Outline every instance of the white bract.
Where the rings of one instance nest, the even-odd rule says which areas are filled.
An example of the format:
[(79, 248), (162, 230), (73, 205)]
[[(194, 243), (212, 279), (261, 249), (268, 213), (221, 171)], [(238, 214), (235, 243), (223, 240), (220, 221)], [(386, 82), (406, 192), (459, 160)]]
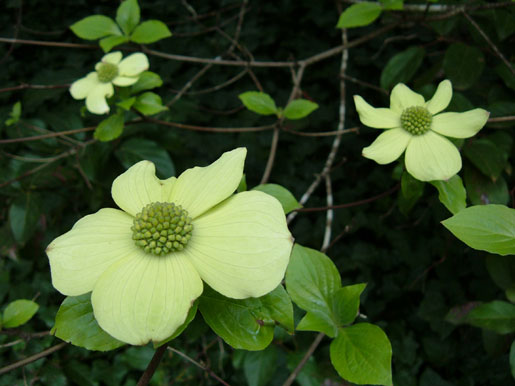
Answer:
[(368, 127), (386, 129), (371, 145), (363, 149), (363, 156), (374, 160), (380, 164), (387, 164), (397, 160), (406, 150), (405, 159), (406, 170), (415, 178), (422, 181), (447, 180), (460, 171), (462, 164), (460, 154), (455, 145), (445, 137), (460, 138), (468, 138), (473, 136), (484, 126), (488, 119), (490, 113), (479, 108), (461, 113), (449, 112), (441, 113), (450, 103), (452, 96), (452, 86), (450, 80), (444, 80), (439, 85), (432, 99), (426, 102), (422, 95), (416, 93), (403, 84), (398, 84), (393, 88), (390, 98), (390, 108), (375, 108), (370, 105), (359, 95), (354, 95), (354, 101), (362, 123)]
[(52, 282), (55, 288), (65, 295), (76, 296), (92, 291), (91, 297), (94, 315), (101, 328), (120, 341), (137, 345), (145, 344), (149, 341), (159, 342), (171, 336), (184, 322), (192, 303), (202, 294), (204, 281), (215, 290), (228, 297), (239, 299), (262, 296), (276, 288), (284, 276), (293, 243), (281, 204), (271, 196), (259, 191), (250, 191), (233, 194), (242, 179), (246, 148), (239, 148), (223, 154), (214, 164), (188, 169), (179, 176), (161, 180), (156, 177), (154, 164), (148, 161), (140, 161), (114, 180), (112, 187), (112, 198), (122, 210), (106, 208), (80, 219), (70, 231), (52, 241), (47, 250), (51, 268)]
[(79, 100), (86, 99), (86, 106), (89, 111), (95, 114), (104, 114), (109, 112), (109, 106), (106, 99), (114, 95), (114, 89), (113, 85), (122, 87), (132, 85), (137, 82), (142, 72), (149, 68), (149, 63), (147, 57), (142, 53), (135, 53), (122, 60), (122, 53), (118, 51), (105, 55), (95, 67), (95, 71), (88, 74), (87, 76), (76, 81), (71, 85), (70, 92), (73, 98)]

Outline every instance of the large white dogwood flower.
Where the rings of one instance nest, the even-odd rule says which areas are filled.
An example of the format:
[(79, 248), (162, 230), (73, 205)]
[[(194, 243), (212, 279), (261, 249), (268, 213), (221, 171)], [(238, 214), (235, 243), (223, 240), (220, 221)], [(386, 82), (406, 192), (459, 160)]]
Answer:
[(114, 180), (112, 187), (112, 198), (122, 210), (106, 208), (80, 219), (70, 231), (52, 241), (47, 250), (51, 268), (52, 282), (55, 288), (65, 295), (76, 296), (92, 291), (91, 300), (95, 317), (101, 328), (120, 341), (136, 345), (161, 341), (171, 336), (184, 321), (193, 302), (203, 291), (202, 279), (214, 289), (225, 296), (238, 299), (263, 296), (277, 287), (283, 278), (288, 263), (293, 241), (287, 226), (282, 206), (275, 198), (258, 191), (241, 192), (233, 195), (242, 177), (246, 148), (239, 148), (224, 154), (210, 166), (188, 169), (179, 176), (161, 180), (156, 177), (154, 164), (148, 161), (140, 161)]
[(374, 160), (380, 164), (387, 164), (397, 160), (406, 150), (405, 159), (406, 170), (414, 177), (422, 181), (441, 180), (447, 180), (460, 171), (462, 164), (459, 152), (455, 145), (444, 137), (461, 138), (468, 138), (474, 136), (485, 124), (489, 116), (488, 112), (479, 108), (461, 113), (449, 112), (441, 113), (450, 103), (452, 96), (452, 86), (450, 80), (444, 80), (439, 85), (432, 99), (426, 102), (422, 95), (415, 93), (402, 83), (395, 86), (392, 91), (390, 98), (390, 108), (375, 108), (371, 106), (359, 95), (354, 95), (354, 101), (362, 123), (368, 127), (387, 129), (369, 146), (363, 149), (363, 156)]
[(119, 86), (130, 86), (137, 82), (142, 72), (149, 68), (149, 63), (147, 57), (142, 53), (135, 53), (122, 60), (122, 53), (117, 51), (105, 55), (95, 67), (96, 72), (91, 72), (87, 76), (76, 81), (70, 86), (70, 92), (73, 98), (79, 100), (86, 99), (86, 106), (89, 111), (95, 114), (104, 114), (109, 112), (109, 106), (105, 99), (114, 95), (114, 85)]

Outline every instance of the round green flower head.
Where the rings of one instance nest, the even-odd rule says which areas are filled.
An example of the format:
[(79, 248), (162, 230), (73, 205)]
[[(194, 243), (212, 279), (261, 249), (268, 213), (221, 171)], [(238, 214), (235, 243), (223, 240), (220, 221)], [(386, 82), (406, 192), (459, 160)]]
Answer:
[(479, 108), (462, 113), (442, 112), (449, 104), (452, 98), (452, 86), (450, 80), (444, 80), (439, 85), (432, 99), (426, 102), (422, 95), (415, 93), (402, 83), (395, 86), (392, 91), (390, 98), (390, 108), (375, 108), (370, 105), (359, 95), (354, 96), (355, 105), (361, 121), (364, 125), (375, 128), (386, 129), (370, 146), (364, 148), (362, 152), (365, 157), (375, 160), (378, 164), (387, 164), (396, 160), (405, 152), (405, 163), (407, 171), (415, 178), (422, 181), (447, 180), (460, 171), (462, 164), (460, 154), (455, 145), (445, 137), (460, 138), (468, 138), (474, 136), (487, 122), (489, 115), (487, 111)]
[(122, 53), (118, 51), (105, 55), (95, 67), (96, 72), (90, 72), (87, 76), (76, 81), (70, 86), (70, 92), (73, 98), (79, 100), (86, 99), (86, 106), (89, 112), (96, 114), (103, 114), (108, 113), (110, 109), (106, 99), (114, 95), (114, 86), (124, 87), (132, 85), (138, 81), (141, 73), (149, 68), (149, 63), (147, 57), (142, 53), (136, 53), (129, 56), (122, 60)]
[(154, 164), (148, 161), (138, 162), (114, 180), (111, 191), (113, 199), (120, 209), (104, 208), (79, 220), (71, 230), (52, 241), (47, 249), (53, 286), (66, 296), (77, 296), (91, 292), (91, 301), (95, 318), (102, 329), (120, 341), (140, 346), (151, 341), (160, 342), (170, 337), (184, 322), (193, 303), (203, 292), (203, 281), (216, 291), (227, 297), (238, 299), (263, 296), (276, 288), (283, 279), (293, 244), (282, 206), (274, 197), (258, 191), (250, 191), (234, 194), (242, 178), (246, 149), (239, 148), (224, 154), (210, 166), (188, 169), (179, 176), (161, 180), (156, 177)]

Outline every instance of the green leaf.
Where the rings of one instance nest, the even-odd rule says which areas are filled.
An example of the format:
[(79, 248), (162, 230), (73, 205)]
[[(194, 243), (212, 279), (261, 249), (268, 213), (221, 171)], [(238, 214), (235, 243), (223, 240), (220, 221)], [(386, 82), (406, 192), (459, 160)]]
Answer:
[(439, 181), (431, 181), (430, 183), (438, 190), (439, 194), (439, 199), (442, 204), (453, 214), (457, 213), (466, 207), (466, 192), (461, 179), (457, 174), (446, 181), (441, 180)]
[(256, 113), (263, 115), (271, 115), (276, 114), (278, 110), (276, 106), (275, 102), (268, 94), (261, 92), (252, 91), (248, 91), (239, 95), (239, 98), (246, 107), (250, 110)]
[(413, 77), (422, 63), (425, 55), (425, 50), (420, 47), (411, 47), (393, 56), (388, 62), (381, 73), (380, 82), (382, 88), (389, 89), (398, 83), (406, 83)]
[(345, 9), (340, 16), (337, 24), (337, 28), (349, 28), (365, 26), (370, 24), (374, 22), (380, 15), (382, 11), (382, 8), (380, 4), (375, 2), (359, 2), (361, 3), (354, 4)]
[(332, 308), (340, 326), (351, 324), (355, 319), (357, 317), (360, 303), (360, 297), (366, 286), (366, 282), (358, 284), (346, 286), (339, 289), (333, 294), (333, 303)]
[(420, 181), (416, 179), (410, 174), (406, 171), (404, 171), (401, 177), (401, 189), (398, 202), (399, 208), (402, 213), (406, 215), (412, 208), (416, 203), (422, 196), (424, 192), (425, 183)]
[(110, 35), (120, 35), (122, 34), (120, 30), (115, 21), (108, 17), (103, 15), (94, 15), (84, 18), (70, 26), (70, 29), (79, 37), (86, 40), (94, 40)]
[(140, 9), (137, 0), (124, 0), (120, 5), (117, 10), (116, 19), (117, 23), (122, 29), (125, 35), (130, 35), (134, 28), (140, 21)]
[(515, 90), (515, 76), (507, 65), (503, 63), (501, 63), (495, 67), (495, 70), (498, 75), (502, 79), (506, 86), (514, 90)]
[(277, 359), (278, 355), (277, 348), (271, 344), (265, 350), (246, 353), (243, 366), (245, 377), (249, 386), (263, 386), (268, 385), (274, 374), (278, 365)]
[(161, 77), (157, 74), (153, 72), (149, 71), (144, 71), (140, 76), (137, 82), (132, 86), (131, 91), (132, 94), (135, 94), (145, 90), (149, 90), (154, 88), (159, 87), (163, 84)]
[(506, 181), (501, 175), (495, 182), (478, 171), (475, 167), (470, 166), (465, 168), (464, 173), (464, 179), (467, 192), (468, 198), (473, 205), (496, 204), (501, 204), (505, 205), (509, 202), (510, 196)]
[(403, 0), (380, 0), (380, 2), (385, 10), (402, 10), (403, 8)]
[(509, 362), (512, 376), (515, 380), (515, 340), (514, 340), (511, 345), (509, 356)]
[(273, 184), (264, 184), (256, 186), (253, 190), (261, 191), (270, 195), (276, 198), (281, 204), (285, 213), (286, 214), (294, 210), (302, 207), (295, 198), (292, 193), (281, 185)]
[(138, 25), (134, 30), (131, 35), (130, 40), (136, 43), (145, 44), (153, 43), (162, 39), (172, 36), (172, 34), (166, 25), (162, 22), (158, 20), (148, 20)]
[(380, 327), (366, 323), (361, 323), (348, 327), (339, 329), (337, 338), (333, 340), (330, 346), (330, 357), (333, 365), (341, 377), (350, 382), (360, 384), (369, 384), (392, 385), (391, 359), (392, 355), (392, 349), (388, 338)]
[(35, 193), (30, 192), (16, 198), (11, 205), (9, 211), (9, 222), (16, 242), (22, 245), (28, 241), (36, 229), (41, 213), (39, 196)]
[(308, 311), (300, 321), (295, 330), (302, 331), (313, 331), (322, 332), (327, 335), (333, 337), (335, 336), (335, 323), (317, 314)]
[(283, 324), (288, 328), (293, 328), (293, 310), (291, 302), (285, 290), (280, 285), (269, 294), (259, 298), (235, 299), (227, 298), (206, 286), (200, 300), (199, 309), (205, 321), (217, 335), (234, 348), (254, 351), (263, 349), (269, 345), (273, 338), (274, 328), (276, 322)]
[(446, 74), (452, 82), (454, 88), (459, 89), (466, 89), (472, 86), (483, 72), (485, 61), (482, 51), (479, 48), (470, 46), (460, 43), (450, 44), (446, 51), (443, 63), (443, 67)]
[(286, 107), (283, 112), (285, 118), (292, 120), (301, 119), (307, 116), (319, 107), (318, 104), (305, 99), (296, 99), (289, 103)]
[(116, 156), (120, 162), (126, 169), (138, 162), (142, 160), (148, 160), (153, 162), (156, 167), (157, 176), (160, 178), (168, 178), (175, 175), (175, 168), (172, 160), (167, 151), (160, 146), (156, 142), (143, 138), (130, 138), (123, 143), (115, 153)]
[(491, 255), (486, 258), (486, 266), (489, 273), (492, 279), (496, 285), (505, 290), (515, 289), (515, 259), (511, 256), (505, 256)]
[(12, 110), (9, 114), (10, 119), (9, 117), (5, 122), (6, 126), (10, 126), (16, 124), (19, 120), (21, 116), (22, 106), (20, 101), (17, 101), (13, 106)]
[(105, 142), (113, 140), (117, 138), (122, 134), (124, 126), (124, 119), (123, 114), (115, 114), (101, 121), (95, 130), (94, 137), (100, 141)]
[[(328, 335), (332, 337), (336, 336), (338, 324), (332, 310), (334, 293), (341, 288), (341, 280), (339, 272), (333, 262), (324, 254), (315, 250), (295, 244), (292, 253), (286, 274), (286, 284), (288, 292), (295, 303), (304, 310), (316, 315), (317, 321), (323, 320), (326, 326), (332, 326), (332, 331), (324, 331)], [(311, 322), (314, 317), (310, 317)]]
[(120, 107), (126, 111), (130, 111), (131, 107), (132, 107), (136, 100), (136, 97), (131, 97), (126, 99), (125, 99), (117, 103), (116, 105)]
[(12, 328), (17, 327), (26, 323), (32, 318), (39, 308), (38, 304), (30, 300), (20, 299), (21, 300), (16, 300), (8, 304), (3, 313), (2, 322), (3, 326), (8, 328)]
[(113, 350), (125, 344), (112, 337), (100, 328), (94, 316), (89, 293), (83, 295), (74, 297), (67, 297), (61, 305), (56, 316), (55, 324), (51, 332), (55, 336), (76, 346), (82, 347), (89, 350), (106, 351)]
[(476, 307), (469, 312), (464, 321), (476, 327), (485, 328), (496, 332), (500, 334), (507, 334), (515, 331), (515, 305), (507, 302), (495, 300), (491, 302), (482, 304)]
[(459, 239), (472, 248), (486, 251), (502, 255), (515, 254), (515, 210), (502, 205), (495, 205), (485, 205), (473, 206), (462, 210), (449, 219), (442, 221), (442, 224)]
[(503, 154), (498, 148), (496, 144), (484, 138), (476, 139), (465, 146), (463, 150), (466, 157), (475, 166), (485, 175), (489, 177), (494, 181), (500, 176), (506, 164)]
[(100, 40), (99, 43), (104, 53), (108, 53), (112, 48), (116, 46), (124, 43), (128, 41), (128, 38), (125, 36), (111, 35)]
[(162, 101), (160, 96), (152, 92), (146, 92), (140, 95), (139, 95), (136, 101), (133, 106), (137, 110), (141, 113), (146, 116), (153, 115), (168, 109), (167, 107), (162, 104)]

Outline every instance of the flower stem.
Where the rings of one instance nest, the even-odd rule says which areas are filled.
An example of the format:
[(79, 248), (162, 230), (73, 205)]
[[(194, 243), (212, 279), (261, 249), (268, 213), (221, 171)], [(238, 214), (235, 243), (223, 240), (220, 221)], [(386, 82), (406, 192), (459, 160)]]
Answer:
[(142, 375), (137, 384), (137, 386), (144, 386), (148, 385), (158, 366), (161, 361), (164, 354), (168, 345), (164, 344), (157, 349), (153, 357), (149, 363), (145, 371)]

